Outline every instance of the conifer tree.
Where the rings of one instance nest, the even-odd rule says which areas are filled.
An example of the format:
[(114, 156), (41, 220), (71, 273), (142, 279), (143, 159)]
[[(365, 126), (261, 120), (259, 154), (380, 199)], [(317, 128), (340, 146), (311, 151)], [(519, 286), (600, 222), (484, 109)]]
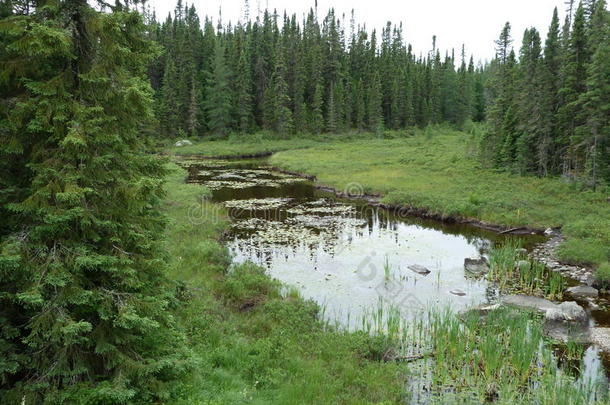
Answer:
[(275, 50), (275, 64), (273, 73), (269, 84), (265, 92), (264, 113), (264, 122), (265, 128), (272, 130), (281, 135), (286, 136), (293, 132), (294, 127), (293, 125), (292, 112), (290, 108), (291, 102), (288, 93), (288, 86), (286, 82), (286, 69), (283, 50), (279, 41)]
[(470, 78), (472, 74), (466, 64), (465, 48), (463, 45), (461, 55), (461, 64), (458, 73), (458, 80), (456, 98), (456, 110), (455, 123), (459, 128), (463, 127), (466, 120), (470, 119), (472, 107), (472, 84)]
[(319, 82), (315, 88), (312, 105), (309, 114), (309, 122), (308, 126), (311, 132), (315, 134), (319, 134), (323, 127), (323, 117), (322, 113), (323, 97), (323, 91), (322, 86)]
[(595, 51), (587, 71), (586, 92), (581, 95), (579, 101), (583, 107), (585, 118), (584, 124), (578, 129), (586, 146), (586, 170), (594, 191), (600, 179), (610, 180), (610, 153), (609, 149), (610, 143), (610, 14), (606, 9), (606, 0), (597, 0), (597, 6), (592, 16), (591, 33), (591, 43), (594, 44)]
[(117, 1), (104, 12), (97, 11), (84, 0), (46, 2), (45, 6), (19, 9), (2, 21), (3, 50), (0, 54), (0, 63), (5, 67), (0, 108), (0, 126), (3, 130), (0, 158), (8, 173), (0, 169), (0, 184), (9, 184), (8, 193), (2, 193), (0, 210), (14, 218), (0, 236), (0, 393), (3, 403), (37, 404), (44, 403), (159, 403), (171, 393), (164, 382), (180, 373), (181, 340), (168, 313), (173, 294), (166, 278), (160, 238), (164, 223), (158, 209), (165, 172), (158, 158), (143, 153), (142, 127), (152, 116), (152, 91), (146, 75), (153, 47), (145, 37), (143, 19), (124, 2)]
[(560, 93), (563, 101), (558, 113), (558, 118), (562, 133), (559, 139), (560, 151), (563, 163), (563, 172), (579, 171), (583, 169), (584, 162), (581, 156), (582, 139), (578, 136), (576, 129), (585, 122), (579, 97), (586, 91), (587, 67), (590, 60), (587, 41), (585, 11), (582, 2), (576, 10), (573, 22), (573, 28), (571, 32), (562, 69), (563, 83)]
[(559, 89), (561, 85), (561, 54), (560, 31), (559, 21), (557, 8), (555, 8), (545, 43), (544, 52), (544, 64), (542, 74), (542, 95), (541, 99), (543, 112), (540, 118), (543, 122), (543, 131), (540, 142), (538, 146), (538, 158), (540, 166), (540, 174), (546, 175), (552, 172), (557, 172), (559, 165), (556, 152), (557, 148), (556, 143), (559, 135), (558, 131), (557, 114), (560, 106)]
[(209, 81), (209, 86), (206, 92), (205, 104), (208, 121), (208, 128), (212, 133), (221, 134), (225, 134), (229, 132), (231, 123), (231, 91), (229, 81), (229, 73), (225, 59), (225, 49), (221, 38), (218, 38), (215, 46), (214, 59), (212, 70), (208, 73)]
[(246, 133), (252, 130), (253, 124), (252, 88), (250, 67), (248, 51), (248, 45), (244, 44), (245, 38), (242, 38), (239, 50), (239, 58), (237, 66), (235, 95), (236, 97), (235, 103), (237, 128), (241, 133)]
[(370, 131), (379, 132), (384, 128), (382, 109), (382, 99), (380, 79), (378, 71), (375, 69), (369, 86), (367, 100), (367, 117), (368, 127)]
[(518, 72), (518, 92), (516, 100), (518, 107), (519, 130), (515, 160), (516, 165), (520, 173), (539, 172), (538, 159), (536, 151), (544, 137), (545, 113), (543, 109), (544, 100), (542, 98), (543, 67), (541, 41), (538, 31), (533, 27), (525, 31), (520, 54)]

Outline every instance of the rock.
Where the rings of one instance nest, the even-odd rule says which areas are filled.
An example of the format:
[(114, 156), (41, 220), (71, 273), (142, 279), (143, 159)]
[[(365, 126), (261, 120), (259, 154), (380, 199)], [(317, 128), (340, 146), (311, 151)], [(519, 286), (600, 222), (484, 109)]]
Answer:
[(525, 260), (520, 260), (516, 263), (516, 267), (521, 271), (526, 271), (530, 269), (531, 265), (531, 264), (529, 261)]
[(543, 323), (543, 333), (547, 336), (559, 341), (566, 343), (570, 341), (586, 344), (590, 342), (589, 331), (588, 325), (584, 323), (563, 322), (547, 321)]
[(430, 272), (430, 270), (425, 267), (420, 265), (415, 264), (413, 265), (409, 265), (408, 268), (409, 269), (418, 274), (423, 275), (428, 275)]
[(464, 266), (465, 270), (475, 275), (481, 275), (486, 274), (489, 270), (489, 266), (486, 259), (483, 257), (479, 258), (468, 258), (464, 259)]
[(528, 252), (527, 249), (523, 248), (517, 248), (515, 251), (516, 254), (523, 257), (527, 256)]
[(450, 293), (457, 296), (465, 296), (466, 294), (463, 290), (457, 289), (453, 289), (455, 290), (451, 290)]
[(476, 314), (480, 317), (485, 317), (489, 313), (501, 307), (501, 305), (497, 303), (495, 304), (485, 304), (470, 308), (465, 309), (459, 312), (459, 316), (463, 319), (471, 314)]
[(175, 143), (175, 147), (180, 147), (193, 145), (193, 143), (191, 141), (187, 140), (180, 140)]
[(587, 321), (587, 315), (584, 309), (575, 302), (564, 302), (560, 304), (556, 304), (546, 299), (531, 296), (519, 295), (510, 295), (502, 298), (502, 302), (507, 305), (515, 306), (521, 308), (535, 310), (544, 314), (546, 322), (578, 322), (583, 323)]
[(504, 304), (526, 309), (530, 309), (545, 313), (547, 310), (555, 308), (557, 305), (550, 301), (545, 299), (531, 296), (521, 295), (510, 295), (504, 296), (501, 300)]
[(576, 322), (585, 323), (588, 318), (586, 313), (584, 309), (579, 305), (575, 302), (571, 301), (569, 302), (564, 302), (546, 311), (545, 316), (545, 320), (555, 322)]
[(547, 228), (544, 232), (545, 235), (549, 236), (554, 234), (554, 232), (552, 228)]
[(566, 290), (571, 296), (577, 298), (598, 297), (599, 294), (597, 289), (594, 288), (589, 286), (583, 286), (577, 286), (571, 287)]
[(591, 342), (599, 346), (603, 351), (610, 352), (610, 328), (595, 327), (590, 329), (590, 338)]

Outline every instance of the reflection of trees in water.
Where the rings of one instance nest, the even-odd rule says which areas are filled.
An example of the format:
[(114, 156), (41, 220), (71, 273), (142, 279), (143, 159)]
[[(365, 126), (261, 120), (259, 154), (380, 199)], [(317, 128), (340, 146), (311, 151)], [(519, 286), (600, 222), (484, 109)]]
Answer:
[[(322, 197), (309, 182), (284, 183), (277, 187), (258, 186), (242, 188), (223, 188), (212, 192), (214, 201), (280, 198), (291, 198), (289, 202), (273, 209), (260, 209), (256, 207), (234, 207), (227, 210), (234, 223), (230, 233), (241, 254), (269, 267), (275, 258), (304, 254), (314, 263), (321, 251), (333, 257), (355, 241), (381, 233), (395, 244), (404, 243), (401, 227), (405, 225), (434, 230), (446, 235), (458, 236), (477, 249), (480, 254), (487, 254), (494, 243), (501, 243), (506, 237), (468, 225), (444, 223), (439, 221), (418, 218), (408, 215), (409, 211), (401, 208), (388, 209), (372, 206), (359, 201)], [(200, 160), (188, 158), (181, 163), (189, 173), (188, 181), (202, 184), (221, 175), (226, 179), (234, 181), (279, 180), (285, 179), (286, 175), (262, 167), (264, 160), (239, 162)], [(266, 240), (262, 237), (266, 231), (272, 236), (275, 230), (284, 234), (275, 240)], [(354, 207), (352, 212), (332, 212), (333, 207)], [(358, 220), (365, 221), (360, 227), (354, 224)], [(246, 221), (258, 219), (260, 223)]]

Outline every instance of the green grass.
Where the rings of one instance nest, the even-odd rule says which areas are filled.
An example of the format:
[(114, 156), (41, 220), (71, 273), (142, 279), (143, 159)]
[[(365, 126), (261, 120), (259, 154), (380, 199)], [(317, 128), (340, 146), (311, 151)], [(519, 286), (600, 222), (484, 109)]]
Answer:
[(197, 142), (190, 146), (178, 147), (172, 146), (166, 149), (166, 152), (177, 155), (199, 155), (209, 157), (233, 157), (257, 155), (265, 154), (289, 149), (294, 150), (314, 146), (320, 144), (322, 138), (309, 137), (305, 137), (290, 139), (278, 139), (265, 134), (260, 133), (246, 136), (235, 136), (222, 140), (213, 140)]
[(520, 251), (521, 246), (518, 240), (509, 239), (501, 245), (493, 248), (490, 253), (490, 271), (486, 276), (488, 280), (496, 284), (502, 292), (513, 293), (518, 293), (545, 297), (552, 300), (558, 300), (562, 299), (565, 288), (565, 282), (563, 278), (560, 274), (549, 269), (542, 263), (538, 261), (528, 259), (527, 255), (521, 254)]
[(320, 182), (341, 190), (353, 183), (359, 183), (366, 192), (383, 194), (385, 203), (414, 206), (447, 216), (474, 218), (495, 224), (510, 226), (529, 226), (539, 228), (562, 226), (567, 239), (558, 252), (562, 260), (573, 263), (598, 265), (610, 260), (610, 205), (605, 192), (593, 192), (558, 178), (524, 177), (494, 170), (483, 166), (478, 158), (477, 138), (466, 133), (440, 127), (416, 132), (413, 136), (385, 139), (373, 138), (363, 139), (335, 140), (306, 149), (280, 151), (270, 158), (272, 164), (287, 169), (317, 176)]
[(254, 265), (231, 266), (227, 251), (217, 239), (226, 225), (223, 210), (201, 198), (205, 190), (202, 186), (184, 184), (185, 172), (174, 165), (167, 184), (168, 195), (164, 203), (164, 209), (168, 217), (167, 246), (171, 256), (170, 276), (182, 284), (183, 305), (176, 314), (184, 328), (192, 354), (191, 373), (176, 386), (175, 405), (274, 404), (400, 404), (403, 391), (405, 369), (398, 364), (379, 361), (386, 342), (361, 332), (353, 333), (338, 331), (319, 320), (317, 306), (313, 303), (302, 300), (294, 289), (285, 289)]

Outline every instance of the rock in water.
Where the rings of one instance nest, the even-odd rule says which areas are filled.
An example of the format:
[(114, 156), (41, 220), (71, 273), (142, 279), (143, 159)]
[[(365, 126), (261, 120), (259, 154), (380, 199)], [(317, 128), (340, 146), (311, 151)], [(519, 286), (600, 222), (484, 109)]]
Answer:
[(555, 308), (556, 304), (548, 300), (542, 298), (530, 296), (522, 295), (510, 295), (502, 297), (502, 302), (506, 305), (510, 305), (522, 308), (536, 310), (544, 313), (548, 310)]
[(175, 147), (180, 147), (193, 145), (193, 143), (191, 141), (187, 140), (180, 140), (175, 143)]
[(547, 310), (545, 316), (545, 320), (549, 321), (562, 322), (578, 322), (583, 323), (587, 321), (587, 315), (584, 309), (579, 305), (575, 302), (571, 301), (572, 302), (564, 302), (558, 305), (554, 308)]
[(489, 266), (486, 259), (483, 257), (479, 258), (468, 258), (464, 259), (464, 266), (465, 270), (475, 275), (481, 275), (486, 274), (489, 270)]
[(573, 286), (575, 287), (571, 287), (566, 290), (570, 295), (576, 298), (598, 297), (598, 290), (592, 287), (588, 286)]
[(531, 296), (519, 295), (510, 295), (502, 297), (502, 303), (509, 305), (527, 309), (537, 310), (545, 315), (545, 320), (552, 322), (587, 322), (587, 315), (584, 309), (575, 302), (564, 302), (560, 304), (556, 304), (546, 299)]
[(500, 308), (501, 308), (501, 305), (497, 303), (493, 304), (484, 304), (474, 307), (468, 308), (461, 310), (458, 314), (462, 320), (472, 314), (476, 314), (480, 317), (485, 317), (491, 312)]
[(415, 264), (413, 265), (408, 266), (409, 269), (418, 274), (423, 275), (428, 275), (430, 272), (430, 270), (425, 267), (420, 265)]
[(457, 296), (465, 296), (466, 294), (465, 292), (459, 289), (453, 289), (455, 290), (451, 290), (450, 293)]

